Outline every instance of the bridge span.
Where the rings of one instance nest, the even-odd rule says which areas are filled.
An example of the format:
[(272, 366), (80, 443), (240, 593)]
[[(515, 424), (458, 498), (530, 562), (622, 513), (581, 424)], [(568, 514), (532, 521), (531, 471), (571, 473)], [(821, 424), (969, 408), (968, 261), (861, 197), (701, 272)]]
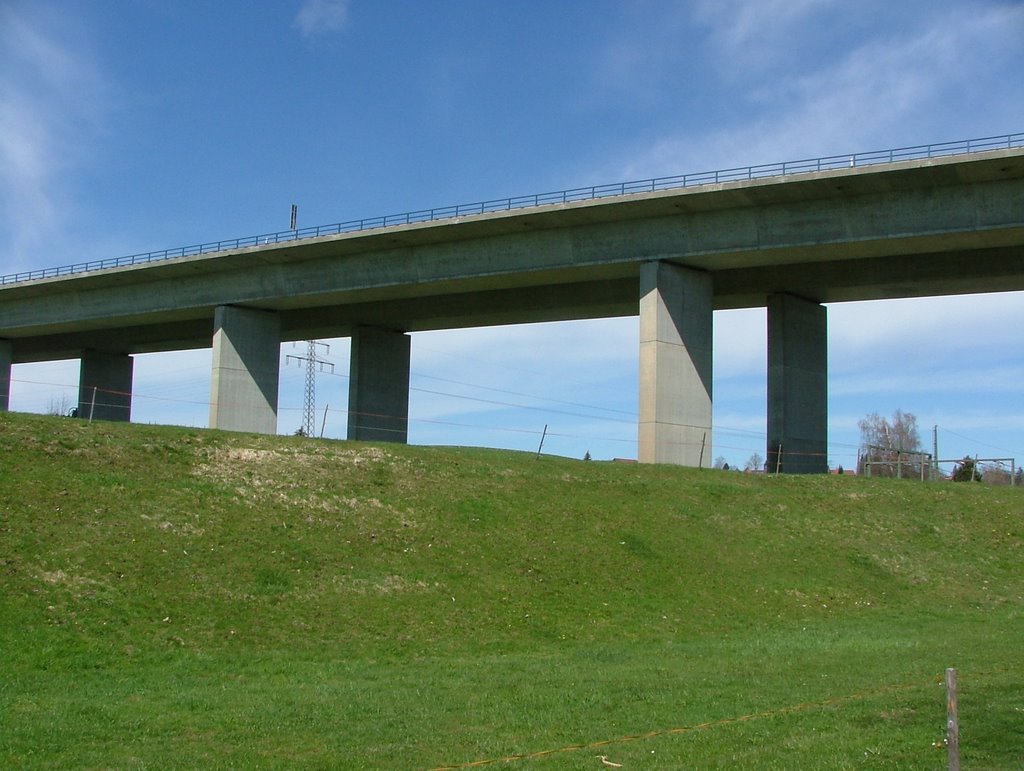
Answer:
[(8, 409), (11, 364), (80, 357), (80, 410), (87, 411), (94, 392), (109, 394), (95, 408), (97, 418), (129, 420), (134, 353), (213, 347), (210, 426), (230, 430), (276, 433), (280, 343), (286, 341), (352, 336), (348, 438), (406, 441), (411, 331), (640, 314), (639, 460), (695, 466), (712, 456), (712, 314), (715, 309), (766, 307), (768, 322), (768, 459), (786, 472), (824, 472), (827, 460), (827, 302), (1024, 290), (1024, 146), (1004, 149), (730, 181), (482, 213), (267, 244), (0, 285), (0, 409)]

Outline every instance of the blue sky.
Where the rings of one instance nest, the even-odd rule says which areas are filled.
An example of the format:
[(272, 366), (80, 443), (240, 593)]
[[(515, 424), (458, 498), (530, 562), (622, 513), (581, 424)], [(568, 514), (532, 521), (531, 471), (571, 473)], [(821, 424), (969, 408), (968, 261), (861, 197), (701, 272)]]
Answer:
[[(6, 0), (0, 4), (0, 274), (285, 229), (293, 202), (302, 226), (584, 185), (1024, 131), (1024, 3), (1005, 0), (704, 0), (684, 1), (286, 0), (260, 2)], [(637, 320), (625, 319), (415, 334), (413, 344), (410, 439), (421, 444), (472, 444), (536, 451), (545, 424), (545, 451), (571, 456), (636, 457)], [(916, 413), (927, 445), (936, 424), (942, 457), (1024, 455), (1024, 293), (837, 305), (829, 309), (830, 462), (854, 465), (859, 419), (869, 413)], [(754, 452), (765, 453), (765, 351), (764, 310), (715, 313), (714, 454), (741, 466)], [(133, 414), (136, 421), (207, 424), (210, 351), (137, 356)], [(77, 393), (77, 361), (14, 366), (11, 409), (42, 412)], [(318, 379), (318, 412), (327, 409), (326, 436), (344, 437), (349, 342), (333, 339), (328, 357), (337, 367)], [(305, 349), (283, 345), (279, 431), (289, 433), (301, 424), (303, 370), (284, 359)]]

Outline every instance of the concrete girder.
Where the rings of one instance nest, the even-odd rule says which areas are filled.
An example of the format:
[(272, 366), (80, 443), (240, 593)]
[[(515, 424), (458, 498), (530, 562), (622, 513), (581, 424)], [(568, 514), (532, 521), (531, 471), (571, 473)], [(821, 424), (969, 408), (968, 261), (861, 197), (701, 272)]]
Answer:
[(1012, 291), (1024, 291), (1024, 245), (1010, 246), (838, 260), (827, 262), (780, 262), (774, 265), (714, 272), (716, 309), (764, 307), (771, 294), (789, 294), (826, 303)]
[[(770, 271), (787, 265), (824, 263), (830, 266), (881, 259), (899, 261), (921, 255), (1021, 247), (1024, 237), (1024, 149), (970, 160), (935, 159), (902, 166), (830, 171), (815, 175), (744, 181), (531, 210), (485, 214), (447, 222), (408, 225), (379, 232), (330, 236), (286, 244), (263, 246), (0, 287), (0, 334), (8, 338), (29, 338), (80, 330), (144, 325), (187, 314), (211, 316), (214, 306), (232, 305), (288, 312), (301, 309), (503, 290), (564, 280), (583, 284), (646, 261), (666, 259), (715, 274), (716, 307), (741, 307), (717, 279), (722, 273)], [(828, 267), (799, 277), (799, 286), (773, 286), (767, 291), (792, 293), (825, 301), (833, 285)], [(904, 296), (902, 286), (889, 291), (885, 279), (862, 285), (854, 275), (854, 286), (865, 286), (858, 300)], [(981, 278), (967, 291), (1002, 291), (1010, 289), (1000, 278)], [(962, 272), (957, 270), (937, 277), (950, 293)], [(914, 296), (934, 294), (925, 280), (913, 281)], [(749, 283), (734, 288), (738, 293), (765, 293)], [(817, 286), (807, 285), (810, 274), (821, 278)], [(388, 325), (413, 330), (397, 320)]]

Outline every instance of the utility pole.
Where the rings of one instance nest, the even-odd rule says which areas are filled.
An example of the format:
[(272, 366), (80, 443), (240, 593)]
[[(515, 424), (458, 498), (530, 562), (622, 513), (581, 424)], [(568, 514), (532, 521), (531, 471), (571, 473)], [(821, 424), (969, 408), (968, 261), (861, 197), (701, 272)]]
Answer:
[(308, 437), (315, 436), (316, 409), (315, 405), (316, 371), (324, 371), (329, 367), (332, 374), (335, 366), (331, 362), (321, 359), (317, 355), (317, 346), (321, 346), (329, 352), (329, 347), (325, 342), (310, 339), (307, 343), (307, 352), (305, 356), (287, 355), (286, 360), (305, 364), (305, 385), (303, 407), (303, 420), (301, 428), (302, 434)]

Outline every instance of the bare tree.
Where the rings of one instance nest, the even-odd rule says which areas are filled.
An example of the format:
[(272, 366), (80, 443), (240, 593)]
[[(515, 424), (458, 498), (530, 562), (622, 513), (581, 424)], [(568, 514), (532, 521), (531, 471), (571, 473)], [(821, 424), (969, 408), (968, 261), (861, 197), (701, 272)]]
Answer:
[(1011, 485), (1013, 478), (1009, 470), (998, 462), (986, 467), (982, 474), (982, 481), (990, 485), (1000, 486)]
[(46, 415), (62, 416), (66, 416), (70, 414), (73, 408), (73, 404), (66, 393), (62, 393), (58, 398), (50, 397), (46, 410)]
[(865, 473), (865, 463), (872, 463), (869, 474), (877, 476), (894, 476), (898, 474), (915, 475), (920, 474), (921, 470), (920, 464), (925, 462), (925, 454), (922, 449), (915, 414), (896, 409), (890, 421), (876, 413), (870, 414), (857, 423), (861, 432), (861, 455), (858, 473)]
[(863, 448), (871, 447), (894, 451), (914, 452), (921, 449), (920, 437), (917, 426), (917, 420), (914, 414), (897, 409), (893, 414), (891, 421), (874, 412), (858, 422), (861, 433), (861, 443)]
[(762, 457), (759, 453), (755, 452), (748, 460), (745, 466), (745, 471), (760, 471), (764, 462)]

